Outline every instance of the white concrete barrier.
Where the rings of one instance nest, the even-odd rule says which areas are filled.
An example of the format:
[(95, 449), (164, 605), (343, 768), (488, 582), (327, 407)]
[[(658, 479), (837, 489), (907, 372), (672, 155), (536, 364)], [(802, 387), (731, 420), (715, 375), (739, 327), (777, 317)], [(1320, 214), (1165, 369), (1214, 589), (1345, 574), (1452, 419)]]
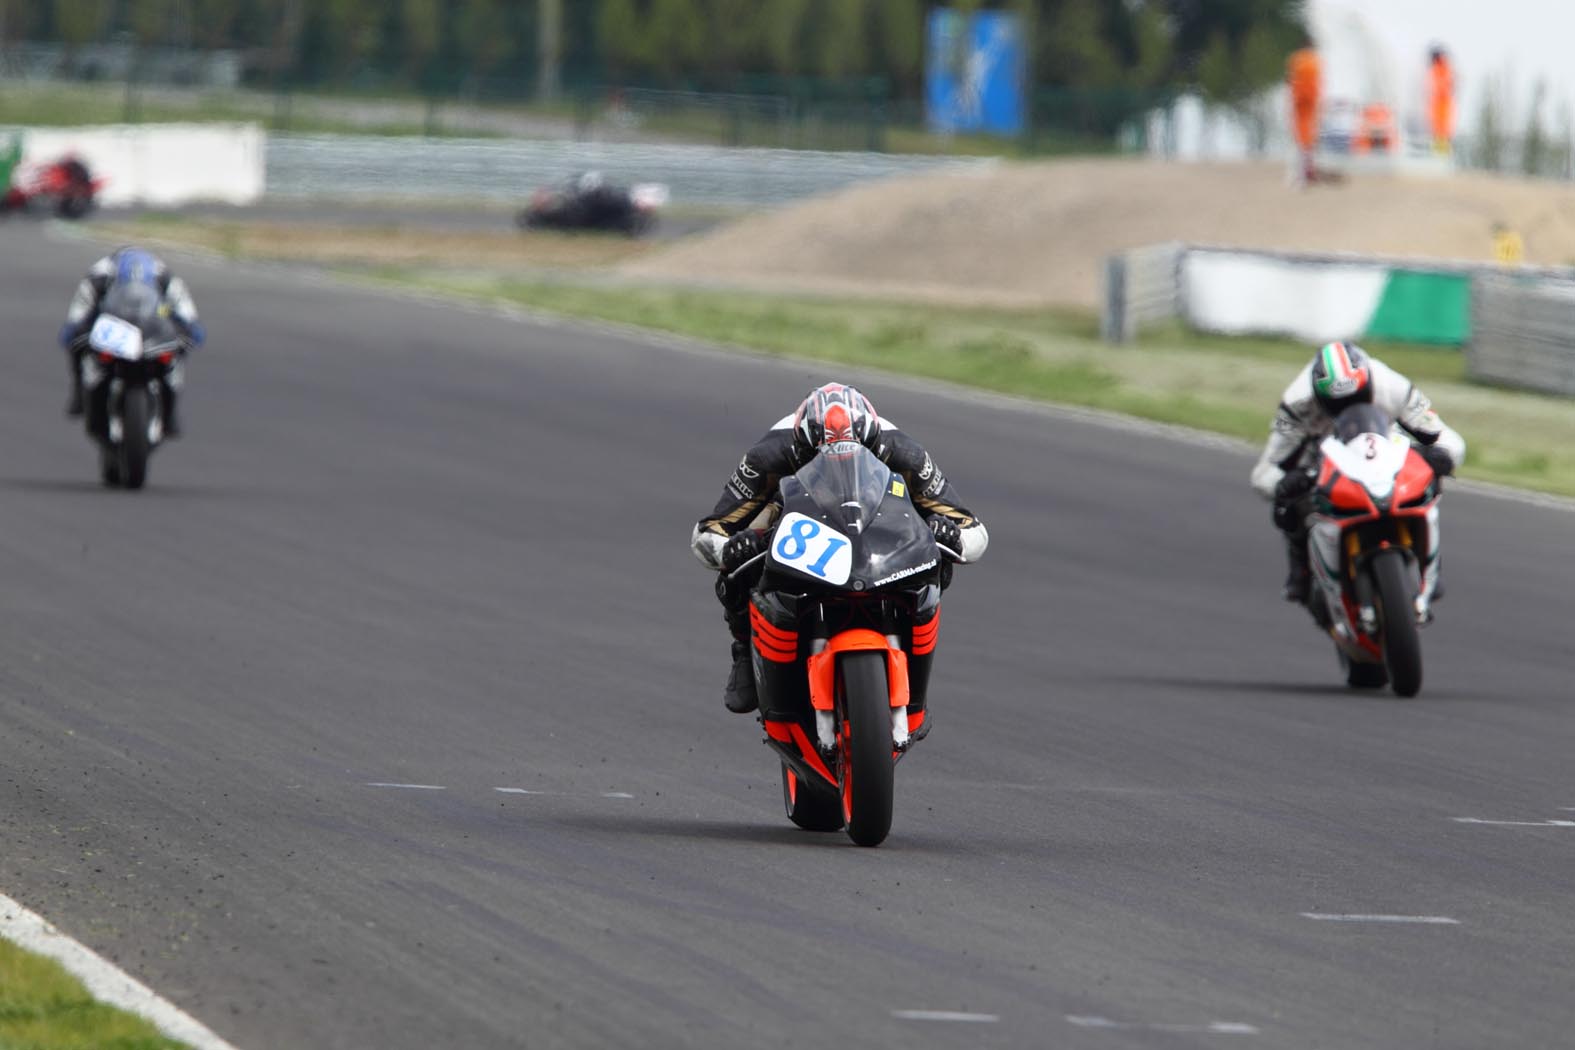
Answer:
[(1357, 260), (1321, 263), (1249, 253), (1192, 251), (1186, 254), (1181, 267), (1182, 297), (1187, 322), (1196, 329), (1233, 335), (1264, 334), (1282, 335), (1313, 343), (1362, 337), (1384, 293), (1390, 269), (1382, 264)]
[(64, 128), (29, 128), (24, 131), (23, 162), (50, 162), (72, 153), (80, 157), (95, 177), (105, 179), (99, 198), (100, 205), (176, 205), (194, 202), (215, 202), (241, 205), (255, 203), (265, 190), (266, 134), (256, 124), (151, 124)]

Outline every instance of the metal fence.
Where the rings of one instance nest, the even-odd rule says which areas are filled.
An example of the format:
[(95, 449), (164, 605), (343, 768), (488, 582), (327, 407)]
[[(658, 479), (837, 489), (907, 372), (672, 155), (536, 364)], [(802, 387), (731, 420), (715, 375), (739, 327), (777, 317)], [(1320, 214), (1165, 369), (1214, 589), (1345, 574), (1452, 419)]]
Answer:
[(1112, 256), (1107, 260), (1104, 307), (1101, 322), (1101, 336), (1109, 343), (1126, 343), (1135, 339), (1141, 329), (1179, 318), (1182, 312), (1181, 261), (1188, 247), (1179, 241), (1137, 249)]
[(1575, 274), (1561, 277), (1511, 274), (1479, 274), (1472, 283), (1473, 336), (1466, 349), (1467, 373), (1474, 380), (1569, 396), (1575, 395)]
[[(258, 64), (266, 49), (246, 52), (140, 47), (120, 40), (67, 48), (58, 44), (13, 44), (0, 48), (0, 90), (15, 84), (101, 89), (119, 99), (122, 121), (169, 120), (174, 110), (193, 109), (226, 119), (254, 117), (276, 131), (407, 128), (433, 135), (545, 135), (562, 138), (708, 142), (729, 146), (864, 152), (954, 150), (955, 143), (931, 132), (923, 99), (879, 77), (839, 78), (746, 74), (654, 82), (622, 81), (600, 66), (565, 68), (560, 88), (547, 92), (533, 70), (520, 68), (507, 75), (486, 74), (458, 65), (435, 67), (418, 76), (405, 69), (361, 68), (332, 76), (305, 63), (283, 69)], [(1143, 149), (1149, 130), (1145, 115), (1169, 103), (1173, 93), (1119, 89), (1038, 88), (1028, 93), (1026, 126), (1016, 138), (977, 137), (966, 149), (975, 153), (1061, 154)]]

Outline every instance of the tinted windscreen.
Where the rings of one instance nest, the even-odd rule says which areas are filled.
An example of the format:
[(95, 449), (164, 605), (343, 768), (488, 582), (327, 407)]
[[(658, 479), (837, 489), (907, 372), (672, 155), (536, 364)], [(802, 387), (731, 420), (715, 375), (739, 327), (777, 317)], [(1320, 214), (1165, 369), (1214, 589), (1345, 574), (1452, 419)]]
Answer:
[(797, 473), (796, 478), (817, 505), (840, 520), (841, 524), (857, 527), (873, 520), (882, 503), (891, 474), (888, 468), (874, 455), (861, 445), (851, 442), (826, 447), (808, 464)]
[(101, 304), (101, 312), (115, 316), (144, 328), (151, 324), (157, 317), (160, 300), (157, 290), (146, 284), (126, 283), (112, 286), (106, 294)]
[(1388, 436), (1394, 424), (1391, 417), (1376, 406), (1369, 404), (1360, 404), (1346, 408), (1336, 418), (1334, 424), (1334, 436), (1342, 443), (1348, 442), (1360, 435), (1369, 433)]

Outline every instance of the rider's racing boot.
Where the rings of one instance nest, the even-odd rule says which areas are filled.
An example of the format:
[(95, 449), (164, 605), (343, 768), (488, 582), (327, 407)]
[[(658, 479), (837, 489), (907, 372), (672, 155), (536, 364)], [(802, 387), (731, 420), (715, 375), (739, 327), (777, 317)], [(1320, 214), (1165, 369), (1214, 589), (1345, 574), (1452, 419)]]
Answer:
[(71, 370), (70, 392), (67, 406), (65, 411), (67, 416), (73, 418), (81, 417), (84, 413), (85, 401), (81, 367), (81, 359), (79, 354), (72, 353), (67, 356)]
[(162, 396), (162, 410), (163, 414), (162, 425), (165, 437), (170, 438), (179, 438), (182, 433), (179, 416), (177, 410), (177, 393), (167, 383), (163, 385)]
[(1300, 604), (1306, 604), (1309, 598), (1310, 586), (1310, 568), (1304, 551), (1299, 558), (1292, 552), (1287, 576), (1282, 589), (1282, 597), (1285, 601)]
[(724, 704), (729, 711), (736, 713), (747, 713), (757, 710), (758, 704), (752, 658), (749, 643), (735, 639), (732, 644), (733, 665), (724, 695)]
[(940, 606), (938, 589), (931, 589), (921, 601), (912, 630), (912, 642), (907, 660), (910, 696), (908, 707), (910, 740), (908, 746), (924, 738), (930, 732), (931, 720), (927, 707), (927, 692), (938, 634)]

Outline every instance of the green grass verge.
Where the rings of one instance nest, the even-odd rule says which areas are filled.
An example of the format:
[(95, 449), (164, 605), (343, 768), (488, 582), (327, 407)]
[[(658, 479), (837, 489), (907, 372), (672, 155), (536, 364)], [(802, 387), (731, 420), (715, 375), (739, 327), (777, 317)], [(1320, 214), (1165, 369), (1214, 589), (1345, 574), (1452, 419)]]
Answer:
[[(1111, 347), (1099, 341), (1095, 318), (1078, 312), (1020, 311), (637, 286), (606, 282), (540, 280), (383, 267), (355, 271), (382, 281), (526, 306), (563, 315), (623, 323), (781, 355), (877, 368), (1059, 403), (1097, 408), (1261, 442), (1284, 387), (1311, 355), (1311, 348), (1288, 340), (1210, 337), (1173, 328), (1149, 335), (1132, 347)], [(1372, 351), (1416, 381), (1470, 444), (1464, 476), (1563, 495), (1575, 495), (1575, 405), (1565, 399), (1489, 388), (1466, 381), (1463, 355), (1439, 348), (1373, 344)]]
[(24, 950), (0, 938), (0, 1049), (16, 1050), (185, 1050), (185, 1044), (164, 1037), (148, 1022), (130, 1013), (96, 1002), (81, 983), (56, 962)]

